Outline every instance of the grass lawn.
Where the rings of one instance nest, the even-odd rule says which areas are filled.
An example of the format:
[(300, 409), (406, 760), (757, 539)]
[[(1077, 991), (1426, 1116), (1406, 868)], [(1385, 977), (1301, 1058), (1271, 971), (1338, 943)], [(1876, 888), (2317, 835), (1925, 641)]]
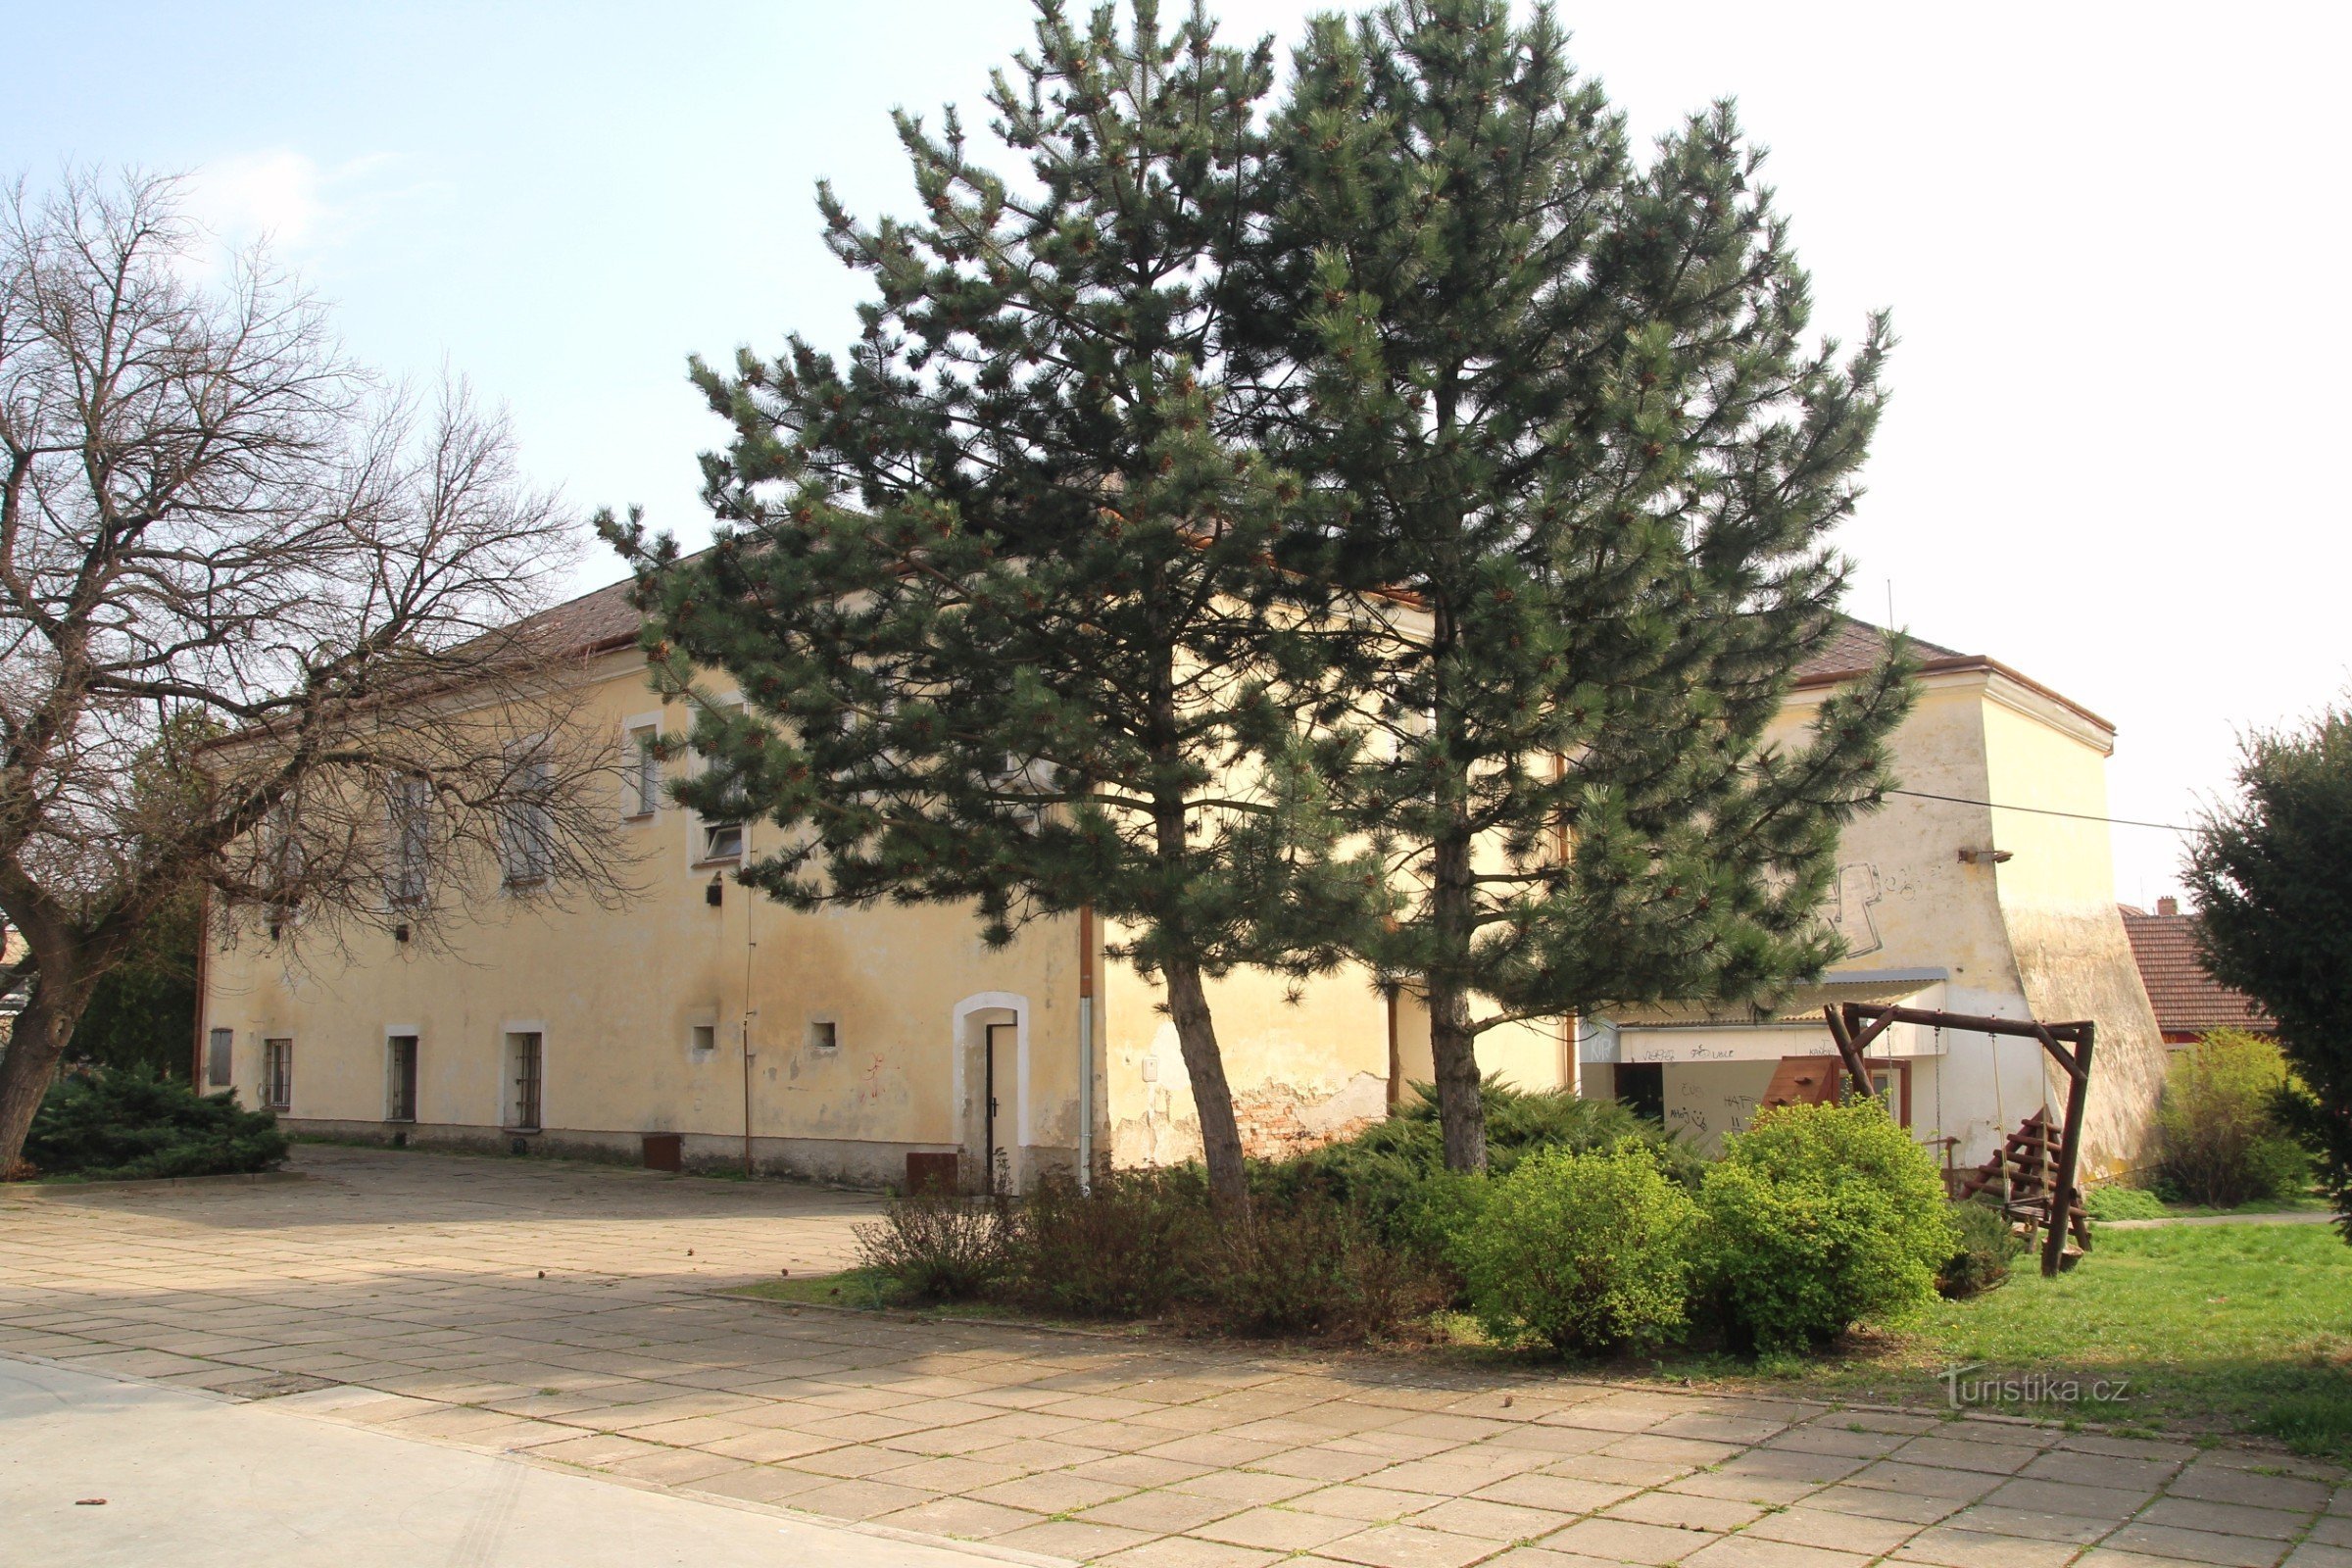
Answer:
[[(2352, 1251), (2329, 1225), (2248, 1224), (2100, 1231), (2091, 1253), (2070, 1272), (2044, 1282), (2027, 1257), (2005, 1286), (1970, 1300), (1939, 1302), (1900, 1329), (1863, 1333), (1836, 1354), (1754, 1363), (1720, 1354), (1688, 1354), (1652, 1364), (1574, 1368), (1580, 1375), (1846, 1402), (1947, 1409), (1946, 1370), (1972, 1366), (1968, 1382), (2001, 1381), (2017, 1387), (1979, 1391), (1974, 1407), (2174, 1437), (2265, 1434), (2314, 1456), (2352, 1457)], [(872, 1308), (889, 1304), (886, 1279), (873, 1270), (761, 1282), (731, 1293), (793, 1303)], [(1399, 1352), (1525, 1367), (1529, 1360), (1479, 1346), (1465, 1323), (1448, 1346)], [(1036, 1314), (988, 1303), (928, 1308), (942, 1317), (1035, 1318)], [(1100, 1331), (1151, 1334), (1149, 1325), (1088, 1324)], [(2123, 1386), (2120, 1399), (2092, 1398), (2101, 1382)]]
[[(2096, 1233), (2094, 1250), (2072, 1271), (2045, 1282), (2027, 1259), (2005, 1286), (1971, 1300), (1938, 1303), (1903, 1330), (1865, 1337), (1846, 1355), (1738, 1371), (1720, 1360), (1662, 1366), (1664, 1375), (1711, 1384), (1742, 1384), (1853, 1402), (1943, 1405), (1947, 1390), (1937, 1374), (1961, 1365), (1983, 1367), (1969, 1378), (2040, 1382), (1978, 1403), (2012, 1412), (2185, 1435), (2251, 1432), (2282, 1439), (2302, 1452), (2352, 1454), (2352, 1250), (2329, 1225), (2171, 1226)], [(2088, 1397), (2097, 1380), (2126, 1383), (2123, 1398), (2101, 1404)]]

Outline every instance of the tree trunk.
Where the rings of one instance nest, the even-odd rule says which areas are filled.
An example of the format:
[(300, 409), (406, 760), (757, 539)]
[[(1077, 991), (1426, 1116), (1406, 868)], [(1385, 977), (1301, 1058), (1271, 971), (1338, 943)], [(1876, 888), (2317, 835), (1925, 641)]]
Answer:
[(1459, 1172), (1483, 1171), (1487, 1165), (1486, 1130), (1468, 990), (1460, 977), (1468, 971), (1471, 940), (1474, 936), (1470, 843), (1466, 833), (1442, 837), (1434, 847), (1431, 918), (1443, 946), (1444, 967), (1435, 967), (1424, 977), (1430, 1013), (1432, 1054), (1446, 1168)]
[(0, 1056), (0, 1177), (18, 1165), (36, 1113), (46, 1094), (81, 1010), (79, 1006), (59, 1006), (55, 987), (36, 976), (27, 1005), (15, 1020), (4, 1058)]
[(1164, 965), (1171, 1011), (1199, 1116), (1211, 1195), (1218, 1208), (1232, 1216), (1247, 1218), (1249, 1199), (1243, 1150), (1231, 1094), (1198, 966), (1187, 959)]

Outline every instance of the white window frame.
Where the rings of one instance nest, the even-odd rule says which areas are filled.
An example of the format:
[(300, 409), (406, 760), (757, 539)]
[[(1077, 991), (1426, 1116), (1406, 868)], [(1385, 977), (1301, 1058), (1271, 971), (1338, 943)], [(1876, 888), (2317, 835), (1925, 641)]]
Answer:
[[(553, 808), (519, 798), (504, 803), (500, 812), (499, 837), (502, 890), (528, 892), (544, 886), (553, 875)], [(516, 774), (534, 773), (552, 791), (552, 766), (544, 758), (545, 739), (540, 737), (517, 748)]]
[(659, 743), (662, 733), (662, 714), (659, 710), (630, 715), (622, 720), (621, 730), (623, 758), (621, 815), (625, 821), (651, 821), (660, 814), (662, 788), (664, 778), (661, 760), (652, 753), (649, 742)]
[[(748, 858), (750, 850), (750, 825), (747, 821), (708, 819), (696, 812), (688, 849), (690, 868), (699, 869), (740, 864)], [(746, 705), (742, 694), (738, 691), (703, 700), (709, 707), (741, 709)], [(716, 835), (729, 832), (736, 834), (736, 846), (732, 851), (720, 852), (713, 850)], [(699, 771), (704, 764), (698, 752), (694, 763)]]
[(386, 829), (387, 851), (385, 872), (387, 905), (394, 909), (416, 908), (428, 901), (431, 847), (431, 781), (416, 773), (396, 773), (386, 781)]

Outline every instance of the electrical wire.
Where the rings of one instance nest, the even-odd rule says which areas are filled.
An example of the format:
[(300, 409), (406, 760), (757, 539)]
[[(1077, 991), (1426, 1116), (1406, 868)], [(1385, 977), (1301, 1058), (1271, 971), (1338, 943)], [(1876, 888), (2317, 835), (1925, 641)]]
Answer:
[(2191, 826), (2123, 818), (1984, 801), (1891, 787), (1881, 793), (1921, 799), (2073, 819), (2148, 828), (2180, 833), (2191, 833), (2198, 830)]

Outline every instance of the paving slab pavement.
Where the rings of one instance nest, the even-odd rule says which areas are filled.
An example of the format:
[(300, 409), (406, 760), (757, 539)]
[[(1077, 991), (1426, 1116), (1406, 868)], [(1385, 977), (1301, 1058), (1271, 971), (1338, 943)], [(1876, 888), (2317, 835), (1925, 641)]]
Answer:
[(0, 1560), (92, 1568), (246, 1568), (258, 1561), (297, 1568), (760, 1568), (790, 1560), (799, 1568), (1008, 1568), (1004, 1554), (913, 1543), (570, 1473), (509, 1456), (396, 1438), (376, 1430), (307, 1419), (282, 1404), (245, 1402), (0, 1358)]
[(1570, 1568), (1594, 1559), (1729, 1568), (1831, 1568), (1869, 1561), (2037, 1568), (2159, 1562), (2334, 1568), (2352, 1499), (2337, 1470), (2261, 1449), (2216, 1449), (2001, 1422), (1633, 1388), (1552, 1374), (1262, 1351), (1243, 1347), (796, 1308), (711, 1294), (727, 1284), (842, 1266), (871, 1197), (777, 1183), (727, 1183), (553, 1162), (310, 1147), (295, 1161), (310, 1181), (122, 1193), (0, 1191), (0, 1352), (258, 1399), (304, 1399), (319, 1418), (711, 1496), (1130, 1568), (1264, 1568), (1290, 1557), (1311, 1568)]

